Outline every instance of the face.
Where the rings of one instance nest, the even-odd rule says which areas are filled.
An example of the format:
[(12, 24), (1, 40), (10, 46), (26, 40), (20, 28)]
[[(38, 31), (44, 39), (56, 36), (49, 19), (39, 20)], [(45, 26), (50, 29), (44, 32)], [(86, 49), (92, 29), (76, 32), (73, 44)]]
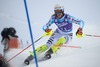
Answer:
[(55, 13), (58, 18), (62, 18), (63, 17), (63, 13), (62, 10), (55, 10)]

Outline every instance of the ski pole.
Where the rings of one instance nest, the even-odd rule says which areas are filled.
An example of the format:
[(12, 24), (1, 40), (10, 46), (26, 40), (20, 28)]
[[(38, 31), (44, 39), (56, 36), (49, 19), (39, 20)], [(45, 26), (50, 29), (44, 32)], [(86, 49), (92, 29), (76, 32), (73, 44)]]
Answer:
[[(10, 61), (17, 56), (23, 52), (31, 46), (32, 46), (32, 44), (28, 46), (22, 50), (14, 56), (7, 61), (8, 63)], [(44, 35), (42, 36), (33, 43), (36, 43), (37, 42), (44, 37)]]
[(96, 35), (84, 34), (81, 35), (77, 34), (77, 37), (80, 38), (85, 36), (96, 37), (100, 37), (100, 35)]
[[(17, 56), (23, 52), (31, 46), (33, 45), (31, 44), (25, 48), (18, 53), (7, 61), (8, 63), (10, 61)], [(49, 33), (45, 32), (44, 35), (37, 39), (34, 43), (38, 42), (39, 40), (46, 36), (51, 36), (53, 32), (52, 29)]]
[(59, 45), (55, 45), (55, 47), (65, 47), (76, 48), (83, 48), (80, 46), (74, 46), (66, 45), (67, 44), (60, 46)]
[(65, 45), (61, 47), (65, 47), (76, 48), (83, 48), (80, 46), (68, 46)]
[(100, 37), (99, 35), (95, 35), (85, 34), (85, 36), (97, 37)]

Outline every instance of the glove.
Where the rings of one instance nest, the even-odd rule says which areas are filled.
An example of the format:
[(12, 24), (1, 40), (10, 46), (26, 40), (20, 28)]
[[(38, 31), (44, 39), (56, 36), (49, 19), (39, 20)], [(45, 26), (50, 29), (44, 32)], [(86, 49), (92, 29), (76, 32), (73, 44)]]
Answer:
[(53, 29), (46, 29), (45, 32), (48, 33)]
[(76, 35), (78, 38), (81, 38), (83, 34), (82, 30), (83, 29), (79, 27), (77, 30)]
[(46, 29), (45, 32), (46, 32), (45, 35), (50, 36), (54, 35), (53, 34), (53, 33), (52, 29)]

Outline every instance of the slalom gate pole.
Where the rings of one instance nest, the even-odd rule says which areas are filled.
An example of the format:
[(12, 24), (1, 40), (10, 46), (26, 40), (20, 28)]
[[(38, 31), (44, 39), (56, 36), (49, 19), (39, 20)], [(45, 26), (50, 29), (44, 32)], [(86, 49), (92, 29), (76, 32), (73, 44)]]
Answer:
[(38, 62), (35, 49), (33, 37), (32, 32), (30, 21), (28, 11), (26, 0), (24, 0), (24, 3), (26, 12), (28, 24), (30, 32), (31, 39), (32, 43), (34, 56), (36, 65), (36, 67), (38, 67)]

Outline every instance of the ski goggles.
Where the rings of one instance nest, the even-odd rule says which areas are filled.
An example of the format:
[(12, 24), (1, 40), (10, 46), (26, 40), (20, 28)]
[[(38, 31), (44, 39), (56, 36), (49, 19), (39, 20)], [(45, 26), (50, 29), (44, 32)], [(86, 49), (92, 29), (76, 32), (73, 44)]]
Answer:
[(55, 10), (55, 14), (62, 14), (64, 12), (61, 10)]
[(61, 15), (63, 13), (61, 12), (55, 12), (56, 15)]

